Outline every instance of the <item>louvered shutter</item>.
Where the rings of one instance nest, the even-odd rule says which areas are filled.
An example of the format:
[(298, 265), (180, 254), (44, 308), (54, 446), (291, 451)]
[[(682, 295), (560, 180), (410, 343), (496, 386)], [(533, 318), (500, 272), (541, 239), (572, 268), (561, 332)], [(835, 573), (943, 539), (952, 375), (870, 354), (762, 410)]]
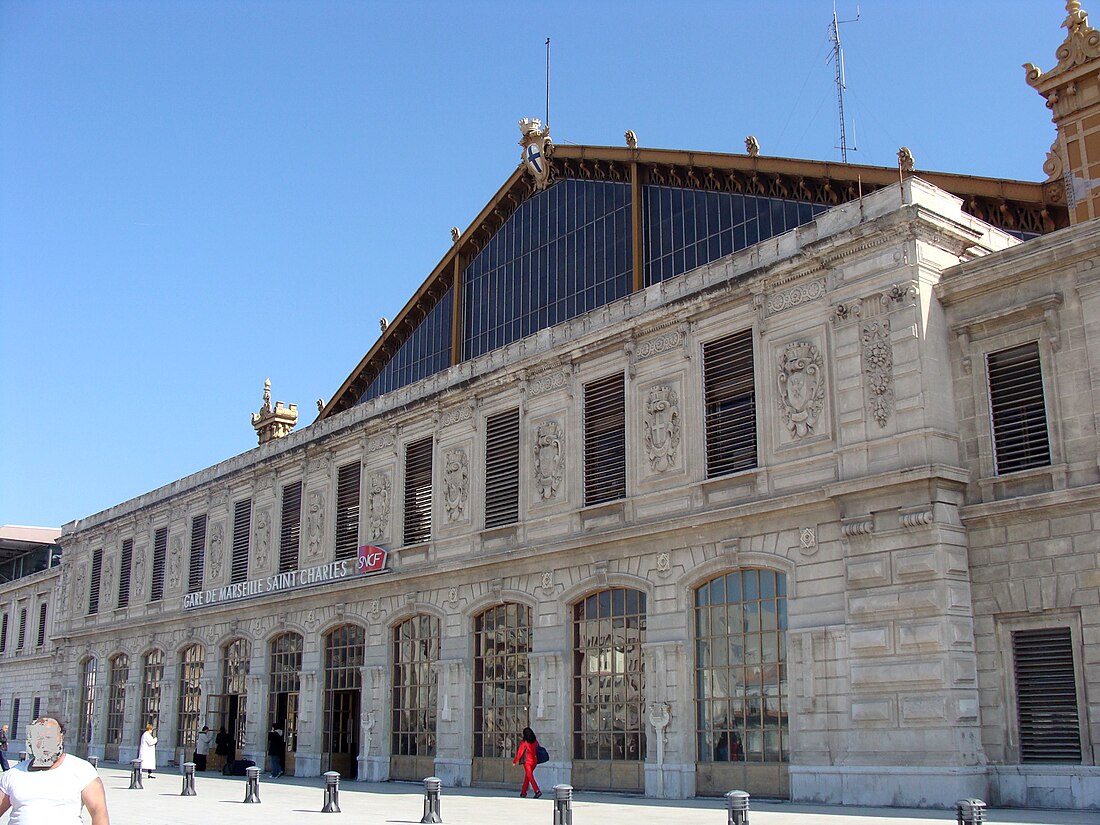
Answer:
[(25, 643), (25, 639), (27, 616), (27, 612), (26, 608), (22, 608), (20, 611), (17, 642), (17, 650), (23, 650)]
[(154, 546), (151, 581), (150, 600), (155, 601), (162, 599), (163, 593), (168, 531), (167, 527), (157, 528), (154, 537)]
[(43, 647), (45, 640), (48, 603), (44, 601), (40, 604), (37, 641), (37, 647)]
[(248, 574), (252, 502), (251, 497), (236, 502), (234, 506), (233, 539), (231, 563), (231, 582), (236, 583), (247, 580)]
[(1081, 763), (1082, 757), (1078, 705), (1071, 635), (1068, 627), (1018, 631), (1012, 633), (1021, 763)]
[(92, 557), (88, 609), (88, 615), (97, 614), (99, 609), (102, 564), (103, 560), (103, 549), (99, 548), (94, 551)]
[(193, 518), (192, 523), (188, 583), (188, 593), (195, 593), (202, 590), (204, 573), (207, 517), (206, 513)]
[(708, 343), (703, 346), (707, 477), (715, 477), (755, 467), (757, 462), (756, 415), (752, 332), (751, 328)]
[(429, 541), (431, 534), (433, 440), (429, 437), (406, 445), (406, 459), (404, 501), (404, 544), (409, 545)]
[(118, 598), (117, 606), (121, 608), (129, 605), (131, 585), (131, 573), (133, 549), (133, 539), (125, 539), (122, 544), (120, 563)]
[(1038, 344), (1032, 342), (1021, 346), (987, 355), (987, 365), (996, 472), (1002, 474), (1051, 464), (1042, 375)]
[(354, 558), (358, 551), (360, 503), (361, 463), (357, 461), (342, 466), (338, 469), (335, 528), (335, 559), (340, 560)]
[(301, 521), (302, 481), (283, 486), (282, 509), (280, 531), (280, 541), (279, 572), (286, 572), (296, 570), (299, 563), (300, 529)]
[(0, 653), (6, 652), (9, 626), (9, 614), (5, 611), (0, 622)]
[(519, 408), (487, 418), (486, 427), (485, 506), (485, 527), (489, 528), (514, 523), (518, 519), (519, 468)]
[(625, 389), (623, 373), (617, 373), (584, 385), (584, 498), (586, 506), (624, 498), (626, 494), (625, 411)]

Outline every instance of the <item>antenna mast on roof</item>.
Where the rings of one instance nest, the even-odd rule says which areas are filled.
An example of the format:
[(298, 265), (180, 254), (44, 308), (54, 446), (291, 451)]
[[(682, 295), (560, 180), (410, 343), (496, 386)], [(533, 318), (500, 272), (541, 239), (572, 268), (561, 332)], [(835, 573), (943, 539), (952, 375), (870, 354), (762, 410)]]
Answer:
[(550, 87), (550, 56), (551, 40), (549, 36), (545, 40), (546, 52), (546, 101), (544, 127), (549, 129), (549, 109)]
[[(844, 110), (844, 91), (846, 87), (842, 48), (839, 33), (839, 23), (859, 22), (859, 12), (858, 5), (856, 17), (852, 20), (839, 21), (837, 17), (835, 1), (833, 19), (829, 27), (830, 39), (833, 45), (831, 60), (835, 63), (835, 81), (837, 89), (839, 122), (840, 126), (840, 141), (841, 159), (843, 163), (848, 163), (847, 152), (846, 128)], [(855, 152), (856, 147), (852, 146)]]

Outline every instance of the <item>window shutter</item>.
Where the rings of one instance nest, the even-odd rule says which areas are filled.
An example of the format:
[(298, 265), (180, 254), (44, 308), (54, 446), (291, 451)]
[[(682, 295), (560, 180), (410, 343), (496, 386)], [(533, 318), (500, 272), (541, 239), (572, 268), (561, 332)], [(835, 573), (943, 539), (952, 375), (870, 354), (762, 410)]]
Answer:
[(47, 614), (47, 602), (43, 601), (40, 605), (39, 616), (37, 640), (37, 646), (40, 647), (44, 646), (45, 641)]
[(26, 608), (21, 608), (20, 615), (17, 642), (17, 650), (23, 650), (25, 643), (25, 637), (27, 614)]
[(231, 583), (247, 581), (248, 573), (252, 501), (250, 497), (236, 502), (234, 508), (233, 537), (231, 568)]
[(285, 572), (297, 570), (299, 562), (299, 554), (302, 490), (302, 482), (298, 481), (283, 487), (280, 539), (279, 572)]
[(355, 558), (358, 550), (360, 506), (361, 462), (357, 461), (338, 468), (335, 531), (335, 556), (337, 560)]
[(133, 539), (125, 539), (122, 544), (119, 575), (118, 608), (127, 607), (130, 599), (131, 581), (131, 573), (133, 549)]
[(1036, 341), (1021, 346), (987, 355), (987, 365), (996, 472), (1002, 474), (1050, 464), (1049, 442), (1039, 350)]
[(167, 526), (155, 530), (150, 600), (157, 601), (163, 598), (163, 592), (167, 544)]
[(88, 608), (88, 615), (98, 614), (99, 605), (101, 578), (103, 555), (103, 548), (94, 550), (92, 558)]
[(748, 329), (708, 343), (703, 346), (707, 477), (715, 477), (755, 467), (757, 463), (756, 419), (752, 330)]
[(12, 705), (12, 717), (9, 734), (9, 741), (14, 739), (18, 734), (18, 729), (20, 705), (20, 698), (14, 698)]
[(188, 593), (194, 593), (201, 591), (203, 586), (205, 554), (207, 519), (207, 514), (194, 517), (192, 521), (190, 557), (189, 562)]
[(1018, 631), (1012, 633), (1020, 746), (1020, 761), (1026, 763), (1081, 763), (1082, 757), (1078, 705), (1071, 636), (1068, 627)]
[(507, 412), (488, 417), (486, 423), (485, 511), (485, 527), (490, 528), (513, 523), (518, 520), (519, 466), (519, 408)]
[(33, 702), (32, 709), (32, 719), (36, 719), (40, 718), (41, 697), (35, 697)]
[(7, 645), (9, 618), (9, 614), (5, 611), (0, 622), (0, 653), (6, 652)]
[(431, 537), (433, 440), (429, 437), (406, 445), (406, 457), (404, 503), (404, 544), (409, 545), (429, 541)]
[(584, 497), (586, 506), (624, 498), (626, 494), (625, 411), (625, 387), (623, 373), (617, 373), (584, 385)]

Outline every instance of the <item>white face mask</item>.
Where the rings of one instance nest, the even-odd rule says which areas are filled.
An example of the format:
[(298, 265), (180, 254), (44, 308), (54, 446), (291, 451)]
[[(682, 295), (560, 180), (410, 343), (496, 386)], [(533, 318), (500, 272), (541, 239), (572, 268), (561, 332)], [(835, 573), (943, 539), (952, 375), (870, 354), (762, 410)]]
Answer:
[(31, 767), (38, 768), (50, 768), (59, 760), (63, 752), (63, 734), (59, 724), (56, 720), (47, 717), (37, 719), (27, 727), (26, 742), (28, 752), (32, 757)]

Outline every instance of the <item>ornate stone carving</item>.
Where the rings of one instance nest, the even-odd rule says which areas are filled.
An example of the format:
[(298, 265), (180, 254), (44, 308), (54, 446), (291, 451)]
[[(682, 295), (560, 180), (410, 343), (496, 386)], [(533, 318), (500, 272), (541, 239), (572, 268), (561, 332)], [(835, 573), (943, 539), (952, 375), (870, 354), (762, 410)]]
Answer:
[(544, 423), (537, 428), (534, 446), (534, 475), (535, 483), (542, 500), (548, 500), (557, 496), (564, 475), (565, 458), (561, 427), (555, 419)]
[(307, 556), (312, 559), (319, 558), (323, 553), (323, 545), (325, 514), (325, 499), (323, 491), (315, 490), (310, 492), (308, 496), (307, 525)]
[(760, 149), (758, 141), (756, 137), (752, 135), (747, 135), (744, 142), (747, 154), (751, 157), (758, 157), (759, 155)]
[(817, 279), (803, 284), (796, 284), (781, 292), (768, 296), (766, 307), (769, 314), (775, 314), (798, 305), (821, 298), (828, 293), (824, 279)]
[(917, 508), (914, 510), (904, 511), (899, 514), (899, 522), (902, 527), (908, 529), (919, 528), (933, 524), (935, 520), (932, 510), (927, 508)]
[(439, 421), (440, 427), (446, 427), (464, 421), (469, 421), (472, 417), (472, 410), (471, 406), (463, 404), (446, 409), (440, 415)]
[(526, 388), (527, 396), (533, 398), (553, 390), (563, 388), (567, 382), (567, 375), (565, 371), (558, 370), (537, 376), (529, 381)]
[(258, 413), (252, 413), (251, 422), (257, 433), (259, 445), (272, 440), (284, 437), (289, 434), (296, 424), (298, 415), (296, 404), (285, 406), (280, 400), (272, 408), (271, 401), (271, 383), (269, 378), (264, 381), (263, 403)]
[(841, 324), (851, 320), (857, 320), (861, 317), (862, 309), (862, 302), (857, 300), (846, 303), (839, 304), (834, 308), (833, 324)]
[(113, 593), (114, 556), (108, 555), (104, 561), (101, 576), (101, 593), (105, 595)]
[(862, 515), (842, 519), (842, 534), (846, 537), (851, 537), (872, 534), (874, 527), (874, 523), (873, 518), (869, 515)]
[(637, 140), (637, 136), (634, 130), (629, 129), (623, 134), (629, 149), (637, 149), (638, 144)]
[(792, 342), (785, 347), (778, 364), (778, 378), (780, 409), (784, 422), (792, 435), (800, 438), (812, 435), (823, 410), (825, 390), (822, 354), (816, 345), (808, 342)]
[(368, 504), (369, 526), (369, 533), (372, 541), (380, 541), (386, 536), (389, 516), (390, 492), (390, 483), (389, 474), (384, 472), (376, 472), (369, 475), (369, 499)]
[(915, 168), (915, 160), (911, 151), (908, 147), (902, 146), (897, 153), (899, 168), (902, 173), (912, 173)]
[(519, 142), (522, 148), (521, 155), (521, 163), (532, 176), (535, 186), (540, 190), (546, 188), (551, 175), (550, 158), (552, 154), (553, 146), (550, 136), (549, 126), (543, 127), (540, 119), (523, 118), (518, 122), (522, 137)]
[(218, 522), (213, 525), (210, 539), (208, 560), (211, 580), (217, 581), (221, 576), (223, 559), (224, 541), (224, 528), (222, 522)]
[(445, 507), (449, 521), (453, 522), (461, 520), (465, 514), (469, 488), (469, 469), (467, 456), (465, 450), (458, 448), (447, 450), (444, 457), (444, 499)]
[(870, 414), (878, 423), (880, 427), (885, 427), (894, 407), (894, 386), (892, 352), (889, 319), (867, 321), (861, 327), (861, 346), (863, 365), (863, 372), (866, 377), (867, 399), (867, 407)]
[(670, 571), (671, 567), (671, 556), (668, 551), (664, 551), (658, 554), (655, 567), (658, 573), (666, 573)]
[(73, 591), (74, 595), (74, 606), (76, 612), (85, 612), (87, 606), (85, 603), (86, 590), (85, 589), (85, 570), (81, 566), (76, 572)]
[(812, 527), (803, 527), (800, 531), (800, 546), (804, 549), (815, 548), (817, 543), (816, 538), (816, 528)]
[[(1083, 63), (1100, 57), (1100, 32), (1088, 25), (1088, 15), (1081, 7), (1079, 0), (1069, 0), (1066, 4), (1067, 16), (1062, 25), (1068, 32), (1066, 39), (1056, 50), (1057, 66), (1048, 72), (1044, 73), (1032, 63), (1024, 63), (1026, 83), (1037, 89), (1053, 78)], [(1053, 102), (1048, 99), (1048, 106), (1053, 107)]]
[(138, 594), (131, 597), (131, 602), (139, 601), (143, 598), (145, 583), (145, 554), (144, 550), (139, 550), (135, 548), (133, 552), (132, 594)]
[(643, 422), (644, 439), (648, 457), (654, 472), (662, 473), (674, 466), (680, 438), (680, 419), (678, 394), (670, 386), (656, 386), (651, 389), (648, 394)]
[(270, 551), (271, 533), (271, 514), (269, 508), (264, 507), (257, 514), (254, 535), (256, 570), (261, 571), (266, 570)]
[(552, 571), (545, 571), (542, 575), (542, 587), (547, 593), (551, 592), (554, 586), (554, 575)]
[(182, 538), (178, 535), (173, 537), (169, 551), (168, 570), (168, 589), (174, 591), (180, 589), (182, 578), (182, 568), (183, 546)]
[(452, 586), (448, 590), (446, 602), (453, 609), (457, 608), (459, 599), (459, 592), (457, 587)]
[(367, 447), (368, 453), (374, 453), (380, 450), (394, 447), (396, 443), (396, 434), (392, 431), (388, 431), (380, 434), (369, 439)]
[(634, 356), (636, 361), (643, 360), (680, 347), (684, 343), (685, 337), (684, 329), (676, 328), (667, 330), (659, 334), (640, 341), (636, 346)]

